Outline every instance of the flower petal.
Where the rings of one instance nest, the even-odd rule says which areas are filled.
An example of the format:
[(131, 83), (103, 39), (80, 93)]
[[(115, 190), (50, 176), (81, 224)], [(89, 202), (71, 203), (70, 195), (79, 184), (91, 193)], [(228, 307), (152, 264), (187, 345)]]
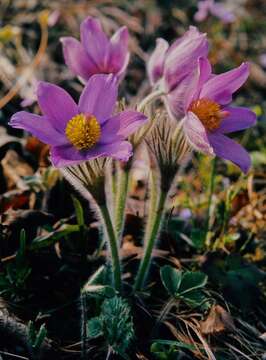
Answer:
[(166, 95), (166, 106), (168, 110), (173, 117), (178, 120), (184, 116), (193, 98), (195, 93), (198, 92), (199, 73), (197, 68), (194, 68), (184, 79), (180, 81), (179, 85)]
[(147, 118), (145, 115), (139, 112), (130, 110), (126, 110), (108, 119), (104, 124), (102, 128), (102, 136), (100, 140), (101, 143), (108, 143), (112, 142), (114, 138), (124, 139), (133, 133), (141, 126), (146, 122)]
[(235, 91), (239, 89), (247, 79), (249, 75), (249, 67), (248, 63), (242, 63), (238, 68), (234, 69), (223, 74), (212, 76), (204, 85), (200, 94), (200, 98), (208, 98), (217, 102), (222, 105), (226, 105), (232, 101), (232, 95)]
[(60, 40), (63, 46), (63, 53), (66, 64), (75, 75), (80, 76), (87, 81), (93, 74), (100, 72), (98, 68), (92, 60), (89, 57), (84, 49), (82, 45), (79, 41), (72, 37), (62, 37)]
[(162, 77), (163, 73), (163, 69), (165, 60), (165, 56), (166, 52), (169, 47), (169, 45), (167, 41), (159, 37), (156, 41), (156, 46), (147, 63), (147, 71), (148, 75), (151, 85), (153, 85)]
[(120, 28), (115, 32), (110, 41), (110, 52), (108, 62), (108, 69), (110, 73), (116, 73), (114, 74), (120, 73), (121, 75), (121, 70), (125, 71), (125, 69), (127, 65), (129, 60), (128, 42), (129, 36), (128, 30), (126, 26)]
[(87, 151), (79, 151), (73, 147), (69, 145), (65, 146), (56, 146), (51, 149), (51, 158), (52, 162), (55, 167), (62, 167), (77, 164), (84, 161), (94, 159), (100, 157), (112, 157), (119, 160), (127, 161), (132, 154), (132, 146), (129, 142), (125, 141), (119, 141), (114, 143), (108, 144), (98, 144), (93, 148)]
[(198, 61), (198, 70), (199, 72), (198, 77), (199, 75), (198, 81), (197, 88), (194, 94), (193, 98), (194, 100), (198, 99), (200, 92), (204, 84), (211, 78), (212, 72), (212, 68), (208, 58), (199, 58)]
[(118, 87), (117, 78), (109, 73), (109, 75), (103, 74), (98, 74), (92, 76), (88, 81), (80, 97), (79, 104), (78, 106), (80, 111), (84, 113), (93, 114), (101, 124), (110, 117), (113, 111), (117, 97), (118, 91)]
[(229, 160), (238, 166), (239, 166), (241, 170), (245, 173), (247, 173), (251, 165), (251, 161), (250, 157), (248, 153), (242, 146), (231, 139), (227, 137), (222, 134), (212, 134), (210, 132), (208, 137), (211, 144), (214, 150), (215, 154), (224, 159)]
[(78, 108), (76, 104), (72, 98), (65, 90), (58, 86), (45, 82), (38, 82), (37, 93), (38, 102), (43, 114), (47, 116), (55, 129), (62, 133), (64, 132), (67, 122), (74, 116), (78, 113)]
[(21, 111), (14, 114), (11, 118), (9, 124), (11, 126), (14, 128), (23, 129), (29, 132), (43, 142), (50, 145), (62, 145), (67, 143), (66, 137), (56, 130), (49, 121), (49, 119), (45, 116), (41, 116), (32, 114), (25, 111)]
[(191, 145), (194, 148), (198, 151), (211, 155), (215, 154), (214, 153), (211, 145), (208, 139), (207, 133), (203, 125), (196, 115), (192, 112), (188, 112), (187, 114), (182, 121), (183, 121), (183, 129), (188, 141)]
[(80, 30), (81, 42), (88, 54), (92, 61), (101, 69), (105, 69), (108, 60), (109, 46), (109, 41), (107, 37), (102, 28), (100, 21), (97, 18), (87, 17), (81, 24)]
[(223, 119), (219, 128), (217, 132), (226, 134), (227, 133), (243, 130), (255, 125), (256, 121), (256, 114), (252, 111), (246, 108), (242, 107), (226, 107), (222, 109), (224, 110), (222, 111), (228, 111), (229, 115)]
[(199, 32), (196, 27), (190, 26), (189, 30), (179, 39), (174, 42), (167, 51), (164, 68), (164, 71), (166, 87), (168, 90), (172, 90), (179, 82), (182, 79), (193, 70), (193, 68), (197, 66), (198, 59), (201, 57), (207, 57), (208, 53), (208, 42), (205, 34)]

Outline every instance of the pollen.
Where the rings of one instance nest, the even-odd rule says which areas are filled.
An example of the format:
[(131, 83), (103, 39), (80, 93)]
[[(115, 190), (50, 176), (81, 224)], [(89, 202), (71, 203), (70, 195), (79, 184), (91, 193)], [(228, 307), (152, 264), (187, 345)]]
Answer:
[(81, 150), (87, 150), (95, 146), (99, 140), (101, 135), (101, 129), (100, 125), (95, 116), (91, 115), (86, 115), (81, 113), (75, 116), (68, 121), (65, 131), (66, 136), (70, 142), (76, 149)]
[(227, 112), (222, 110), (219, 104), (209, 99), (201, 98), (203, 99), (196, 100), (192, 102), (189, 108), (189, 111), (193, 112), (199, 119), (207, 130), (209, 131), (213, 131), (219, 128), (222, 119), (228, 115), (228, 113)]

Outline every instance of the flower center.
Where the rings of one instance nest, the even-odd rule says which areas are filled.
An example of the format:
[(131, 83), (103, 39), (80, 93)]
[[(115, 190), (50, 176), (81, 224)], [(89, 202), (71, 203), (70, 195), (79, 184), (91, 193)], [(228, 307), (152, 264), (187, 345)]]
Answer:
[(95, 116), (91, 115), (86, 115), (81, 113), (75, 116), (70, 120), (68, 122), (65, 131), (66, 136), (71, 143), (76, 149), (81, 150), (87, 150), (91, 148), (96, 145), (96, 144), (100, 138), (101, 134), (101, 128)]
[(209, 99), (201, 98), (203, 99), (196, 100), (191, 102), (189, 109), (189, 111), (193, 112), (200, 120), (204, 126), (207, 130), (212, 131), (216, 130), (220, 125), (222, 119), (228, 115), (227, 111), (222, 111), (220, 105), (217, 103)]

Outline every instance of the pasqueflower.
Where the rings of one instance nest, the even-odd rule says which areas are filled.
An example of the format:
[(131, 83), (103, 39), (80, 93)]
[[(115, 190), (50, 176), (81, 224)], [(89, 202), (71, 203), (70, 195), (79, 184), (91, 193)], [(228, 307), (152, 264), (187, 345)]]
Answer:
[(156, 47), (151, 55), (147, 64), (147, 68), (149, 79), (152, 85), (158, 85), (167, 93), (173, 90), (186, 75), (191, 72), (192, 68), (197, 66), (197, 60), (201, 57), (207, 57), (208, 53), (208, 42), (205, 34), (199, 32), (196, 27), (190, 26), (189, 30), (180, 38), (175, 41), (170, 47), (167, 41), (161, 38), (157, 39)]
[(112, 157), (126, 162), (132, 154), (132, 145), (125, 139), (146, 121), (146, 117), (137, 111), (127, 110), (114, 115), (112, 114), (117, 97), (118, 86), (116, 77), (112, 75), (94, 75), (89, 80), (83, 91), (77, 104), (67, 92), (58, 86), (44, 82), (39, 82), (37, 90), (37, 96), (39, 105), (43, 114), (42, 116), (33, 114), (23, 111), (17, 113), (13, 115), (10, 121), (10, 125), (15, 128), (23, 129), (31, 133), (45, 143), (51, 145), (51, 160), (54, 166), (60, 167), (77, 164), (83, 161), (100, 157)]
[(245, 62), (237, 68), (222, 74), (216, 75), (211, 73), (211, 66), (209, 62), (205, 57), (198, 60), (198, 69), (190, 74), (168, 98), (168, 103), (172, 113), (179, 116), (183, 113), (183, 128), (189, 142), (196, 149), (204, 153), (211, 155), (216, 155), (220, 157), (231, 161), (240, 167), (242, 171), (246, 173), (250, 166), (250, 159), (249, 155), (243, 147), (225, 135), (230, 133), (248, 128), (255, 124), (256, 120), (256, 115), (250, 110), (244, 107), (234, 107), (230, 106), (232, 99), (232, 94), (241, 87), (248, 77), (249, 73), (249, 65)]
[(214, 0), (205, 0), (203, 1), (199, 1), (198, 4), (198, 11), (194, 14), (194, 19), (199, 22), (203, 21), (207, 18), (209, 13), (214, 16), (218, 18), (224, 23), (231, 23), (235, 21), (235, 15), (229, 10), (228, 10), (224, 4), (215, 2)]
[(94, 74), (114, 74), (119, 78), (123, 77), (124, 74), (129, 61), (128, 40), (128, 31), (125, 26), (118, 29), (113, 36), (109, 40), (108, 38), (102, 29), (100, 21), (95, 18), (89, 17), (81, 23), (80, 30), (81, 42), (72, 37), (64, 37), (60, 39), (63, 45), (63, 51), (65, 62), (72, 72), (86, 81)]

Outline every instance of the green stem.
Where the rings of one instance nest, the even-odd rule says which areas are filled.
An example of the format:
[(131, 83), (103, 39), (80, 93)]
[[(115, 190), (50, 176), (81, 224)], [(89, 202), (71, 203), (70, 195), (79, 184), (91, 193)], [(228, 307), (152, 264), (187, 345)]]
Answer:
[(216, 172), (216, 167), (217, 159), (215, 156), (211, 161), (211, 172), (209, 184), (209, 194), (207, 211), (206, 226), (205, 224), (206, 238), (207, 238), (209, 230), (210, 230), (211, 211), (212, 200), (214, 191), (215, 180)]
[(157, 181), (158, 175), (156, 170), (152, 168), (150, 176), (150, 197), (149, 206), (148, 217), (146, 225), (145, 233), (145, 237), (147, 240), (151, 232), (153, 223), (154, 222), (154, 218), (156, 214), (156, 206), (158, 199), (158, 190)]
[(156, 211), (154, 215), (154, 220), (152, 225), (150, 234), (148, 234), (148, 239), (146, 243), (146, 246), (143, 259), (142, 260), (138, 271), (134, 288), (135, 291), (140, 290), (143, 286), (149, 267), (151, 259), (152, 251), (159, 232), (164, 219), (164, 207), (167, 197), (167, 192), (161, 191)]
[(128, 192), (130, 176), (130, 169), (126, 168), (126, 169), (121, 168), (118, 172), (118, 182), (116, 198), (115, 205), (115, 223), (117, 235), (118, 239), (120, 240), (123, 231), (125, 216), (126, 201)]
[(115, 289), (118, 291), (122, 290), (121, 289), (121, 275), (120, 264), (119, 255), (116, 236), (115, 233), (110, 215), (109, 211), (106, 205), (101, 205), (100, 207), (101, 213), (103, 217), (108, 237), (111, 254), (113, 272)]

